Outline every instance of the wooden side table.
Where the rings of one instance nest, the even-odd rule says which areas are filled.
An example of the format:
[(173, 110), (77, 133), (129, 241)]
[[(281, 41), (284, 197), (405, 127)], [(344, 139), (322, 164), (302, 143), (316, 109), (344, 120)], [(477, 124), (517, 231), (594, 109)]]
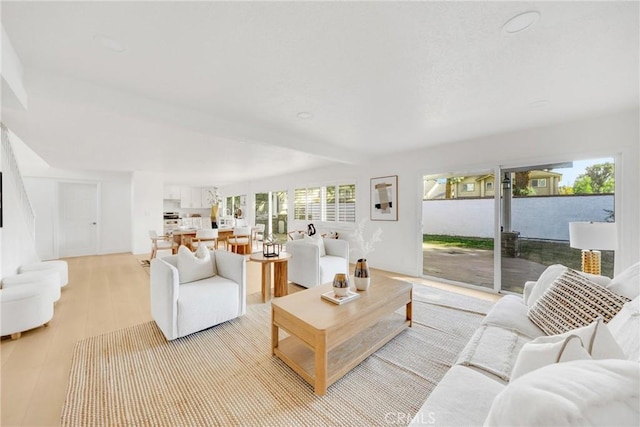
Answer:
[(274, 277), (274, 297), (280, 297), (288, 294), (288, 260), (292, 256), (285, 252), (281, 253), (276, 257), (265, 257), (261, 252), (250, 254), (250, 260), (262, 263), (262, 294), (263, 302), (265, 302), (271, 298), (271, 265), (275, 264)]

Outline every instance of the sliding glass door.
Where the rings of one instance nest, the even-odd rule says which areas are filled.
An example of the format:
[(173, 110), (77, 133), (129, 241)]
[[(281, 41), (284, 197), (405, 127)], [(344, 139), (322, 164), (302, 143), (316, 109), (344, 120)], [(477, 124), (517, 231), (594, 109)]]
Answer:
[(474, 285), (494, 289), (494, 226), (495, 222), (494, 207), (495, 181), (493, 171), (473, 171), (468, 173), (455, 175), (447, 174), (429, 175), (423, 177), (423, 226), (422, 235), (423, 275), (457, 283)]
[[(584, 248), (577, 243), (571, 244), (569, 236), (569, 222), (615, 222), (615, 163), (613, 158), (596, 159), (499, 169), (498, 177), (491, 171), (475, 171), (457, 174), (436, 174), (423, 176), (423, 218), (422, 241), (423, 275), (449, 282), (482, 287), (498, 291), (522, 293), (525, 281), (536, 280), (549, 265), (560, 264), (581, 271), (581, 249), (601, 249), (602, 274), (612, 277), (614, 252), (608, 246)], [(500, 269), (494, 269), (494, 252), (499, 256), (495, 263)], [(500, 240), (494, 246), (495, 238)]]
[(265, 193), (255, 193), (255, 214), (256, 224), (265, 224), (265, 236), (272, 235), (279, 240), (286, 241), (287, 227), (287, 216), (288, 208), (286, 191), (277, 191)]

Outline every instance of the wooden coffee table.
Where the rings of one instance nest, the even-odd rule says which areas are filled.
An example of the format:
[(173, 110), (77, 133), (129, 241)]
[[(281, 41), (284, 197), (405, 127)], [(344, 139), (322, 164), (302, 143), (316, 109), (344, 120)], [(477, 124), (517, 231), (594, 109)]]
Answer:
[[(360, 291), (360, 298), (341, 305), (337, 305), (322, 299), (320, 295), (333, 289), (331, 284), (326, 284), (303, 291), (272, 301), (272, 352), (314, 387), (315, 394), (324, 395), (328, 387), (406, 328), (412, 325), (412, 283), (390, 279), (383, 282), (372, 284), (367, 291)], [(290, 335), (280, 341), (279, 328), (285, 331)], [(393, 312), (404, 306), (406, 308), (404, 316)]]

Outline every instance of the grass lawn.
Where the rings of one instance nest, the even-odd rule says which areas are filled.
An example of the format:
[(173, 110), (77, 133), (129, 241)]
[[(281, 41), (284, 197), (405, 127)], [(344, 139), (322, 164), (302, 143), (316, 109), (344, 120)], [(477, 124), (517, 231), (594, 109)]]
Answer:
[[(577, 270), (581, 270), (581, 250), (570, 248), (568, 242), (540, 240), (524, 238), (518, 239), (519, 247), (520, 257), (547, 266), (554, 264), (561, 264)], [(494, 246), (494, 239), (486, 238), (462, 236), (428, 235), (424, 234), (422, 242), (447, 247), (493, 250)], [(602, 251), (602, 276), (613, 277), (614, 251)]]

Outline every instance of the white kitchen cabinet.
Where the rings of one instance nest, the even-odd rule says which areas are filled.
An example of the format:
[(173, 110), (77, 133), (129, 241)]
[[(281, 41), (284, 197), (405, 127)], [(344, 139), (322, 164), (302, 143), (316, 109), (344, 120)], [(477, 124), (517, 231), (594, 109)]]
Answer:
[(180, 207), (183, 208), (191, 208), (192, 202), (192, 198), (191, 187), (185, 186), (184, 185), (181, 189)]
[(206, 199), (203, 206), (202, 195), (202, 188), (200, 187), (192, 187), (191, 190), (191, 207), (194, 208), (202, 208), (205, 204), (206, 206)]
[(163, 198), (169, 200), (180, 200), (181, 198), (181, 187), (177, 185), (165, 185), (163, 188)]

